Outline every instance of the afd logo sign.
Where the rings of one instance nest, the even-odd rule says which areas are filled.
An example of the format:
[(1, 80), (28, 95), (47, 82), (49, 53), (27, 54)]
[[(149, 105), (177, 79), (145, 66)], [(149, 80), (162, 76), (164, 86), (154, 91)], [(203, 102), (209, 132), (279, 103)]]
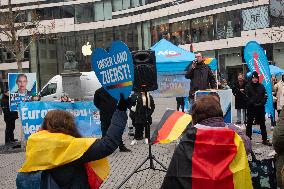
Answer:
[(159, 56), (162, 55), (168, 57), (180, 56), (182, 54), (175, 51), (171, 51), (167, 50), (165, 51), (159, 51), (157, 55)]

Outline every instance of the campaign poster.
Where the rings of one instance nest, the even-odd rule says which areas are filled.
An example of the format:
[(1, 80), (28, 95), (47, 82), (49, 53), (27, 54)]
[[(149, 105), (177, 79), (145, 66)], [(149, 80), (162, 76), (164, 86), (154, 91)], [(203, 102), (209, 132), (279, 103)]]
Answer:
[(74, 116), (77, 128), (80, 133), (83, 137), (91, 137), (101, 135), (100, 118), (98, 109), (94, 105), (92, 101), (85, 101), (70, 103), (72, 102), (66, 102), (44, 101), (35, 101), (33, 102), (23, 102), (19, 104), (19, 114), (22, 122), (22, 126), (25, 140), (27, 140), (29, 136), (39, 130), (48, 111), (57, 109), (62, 110), (68, 111)]
[(92, 53), (91, 57), (93, 70), (95, 71), (97, 77), (101, 84), (111, 96), (119, 101), (121, 92), (125, 98), (129, 96), (132, 90), (134, 78), (134, 67), (133, 62), (132, 55), (127, 45), (120, 41), (114, 41), (108, 51), (104, 49), (100, 48), (95, 49)]
[(167, 98), (174, 97), (187, 97), (189, 93), (190, 87), (190, 80), (185, 78), (184, 74), (176, 74), (170, 75), (162, 74), (158, 74), (157, 81), (158, 85), (158, 89), (152, 92), (151, 94), (155, 97)]
[(19, 107), (17, 107), (20, 102), (24, 102), (29, 101), (32, 95), (33, 94), (37, 93), (37, 86), (36, 73), (8, 73), (8, 80), (9, 96), (10, 110), (13, 111), (17, 111)]
[(224, 122), (227, 123), (232, 123), (232, 111), (233, 113), (232, 104), (232, 90), (230, 89), (226, 90), (209, 90), (203, 91), (203, 90), (195, 92), (195, 100), (199, 98), (200, 96), (204, 95), (208, 95), (212, 92), (216, 92), (219, 96), (220, 98), (220, 102), (221, 106), (224, 116)]

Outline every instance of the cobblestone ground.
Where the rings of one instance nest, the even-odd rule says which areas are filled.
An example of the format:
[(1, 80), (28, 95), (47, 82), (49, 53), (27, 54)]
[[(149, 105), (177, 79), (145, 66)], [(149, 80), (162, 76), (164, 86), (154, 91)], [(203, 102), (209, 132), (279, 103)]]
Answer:
[[(104, 189), (109, 189), (116, 188), (148, 155), (148, 146), (142, 142), (134, 146), (129, 145), (132, 139), (125, 132), (124, 137), (124, 141), (127, 147), (131, 149), (132, 153), (120, 153), (118, 150), (109, 157), (109, 159), (111, 166), (111, 171), (108, 178), (101, 188)], [(4, 146), (4, 138), (5, 124), (3, 120), (3, 116), (0, 116), (0, 189), (12, 189), (16, 188), (15, 180), (17, 171), (24, 161), (24, 152), (20, 149), (12, 149), (9, 147)], [(134, 175), (122, 188), (133, 189), (154, 189), (159, 188), (165, 174), (164, 172), (149, 170), (145, 170)], [(156, 158), (167, 167), (170, 161), (171, 157), (177, 143), (171, 143), (173, 144), (161, 145), (160, 144), (152, 146), (152, 151)], [(155, 99), (156, 109), (153, 118), (154, 123), (152, 127), (152, 131), (161, 118), (167, 107), (168, 108), (175, 108), (175, 99)], [(260, 135), (253, 135), (253, 148), (259, 159), (266, 158), (268, 154), (272, 151), (271, 147), (260, 145), (261, 139)], [(15, 134), (17, 138), (20, 138), (20, 122), (17, 120)], [(267, 120), (267, 131), (271, 137), (270, 126), (270, 122)], [(149, 161), (141, 168), (149, 167)], [(156, 164), (156, 168), (161, 168)]]

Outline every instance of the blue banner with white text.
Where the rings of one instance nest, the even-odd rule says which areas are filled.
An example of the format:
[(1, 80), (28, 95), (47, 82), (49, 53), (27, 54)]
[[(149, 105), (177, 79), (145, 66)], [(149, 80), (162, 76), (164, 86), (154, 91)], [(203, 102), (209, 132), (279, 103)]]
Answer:
[(67, 111), (71, 113), (75, 118), (76, 125), (81, 135), (85, 137), (89, 137), (94, 136), (101, 135), (100, 119), (98, 110), (91, 101), (73, 102), (75, 103), (67, 102), (53, 102), (55, 101), (48, 102), (40, 101), (36, 102), (23, 102), (19, 104), (19, 111), (23, 129), (24, 135), (26, 141), (30, 135), (38, 131), (41, 126), (44, 119), (48, 111), (58, 109)]

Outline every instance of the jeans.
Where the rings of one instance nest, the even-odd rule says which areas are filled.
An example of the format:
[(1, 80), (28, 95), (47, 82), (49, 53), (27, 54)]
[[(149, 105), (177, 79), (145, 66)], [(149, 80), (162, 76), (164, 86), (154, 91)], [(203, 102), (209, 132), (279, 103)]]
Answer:
[(245, 123), (246, 119), (246, 109), (237, 109), (237, 122), (241, 122), (240, 123), (242, 122), (242, 118), (241, 113), (243, 113), (243, 120)]

